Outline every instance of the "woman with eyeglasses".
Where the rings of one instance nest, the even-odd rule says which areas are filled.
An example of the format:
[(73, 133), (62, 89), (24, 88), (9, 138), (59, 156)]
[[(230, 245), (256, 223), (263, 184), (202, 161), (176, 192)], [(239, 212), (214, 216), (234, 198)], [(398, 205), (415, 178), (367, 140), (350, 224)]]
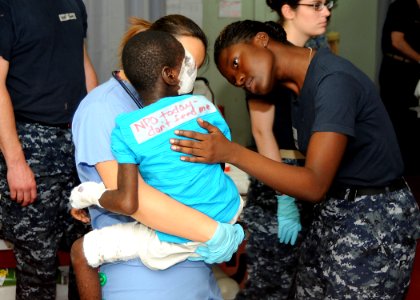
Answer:
[[(236, 299), (266, 298), (271, 299), (289, 299), (293, 297), (293, 289), (300, 244), (305, 236), (311, 221), (313, 205), (309, 203), (293, 199), (285, 195), (278, 197), (276, 191), (255, 178), (251, 177), (247, 197), (247, 204), (244, 209), (243, 220), (250, 234), (246, 246), (248, 279), (244, 288), (240, 292)], [(246, 96), (252, 131), (256, 146), (259, 153), (274, 160), (293, 165), (304, 165), (303, 155), (296, 148), (293, 137), (290, 113), (291, 103), (295, 96), (291, 91), (283, 87), (276, 87), (267, 95), (254, 95), (248, 92)], [(283, 26), (287, 34), (288, 41), (299, 47), (307, 46), (308, 39), (312, 48), (327, 47), (327, 42), (320, 43), (321, 37), (326, 31), (328, 22), (334, 2), (306, 0), (266, 0), (267, 5), (279, 15), (278, 23)], [(288, 209), (283, 208), (287, 205)]]
[(305, 156), (305, 165), (301, 167), (274, 161), (224, 138), (217, 128), (206, 122), (199, 122), (210, 134), (179, 130), (178, 135), (189, 139), (171, 139), (172, 150), (188, 154), (180, 158), (187, 162), (229, 162), (280, 192), (315, 204), (314, 209), (314, 218), (307, 236), (301, 245), (296, 282), (296, 299), (403, 299), (408, 287), (416, 248), (416, 241), (420, 236), (420, 214), (416, 200), (402, 177), (403, 164), (396, 137), (391, 122), (374, 84), (368, 77), (348, 61), (333, 54), (327, 49), (311, 50), (290, 45), (287, 41), (284, 30), (276, 23), (245, 20), (230, 24), (219, 34), (214, 47), (214, 58), (219, 71), (232, 84), (255, 94), (264, 95), (277, 86), (282, 85), (294, 92), (297, 96), (292, 105), (291, 115), (299, 149)]

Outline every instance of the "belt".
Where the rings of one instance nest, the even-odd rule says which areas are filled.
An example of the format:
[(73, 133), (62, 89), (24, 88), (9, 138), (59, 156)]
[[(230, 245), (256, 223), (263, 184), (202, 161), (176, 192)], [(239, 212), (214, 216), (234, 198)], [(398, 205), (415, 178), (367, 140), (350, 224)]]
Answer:
[(389, 53), (385, 53), (385, 55), (399, 61), (406, 63), (416, 63), (412, 60), (407, 58), (394, 54)]
[(289, 159), (295, 159), (295, 160), (299, 159), (303, 159), (305, 158), (303, 154), (297, 150), (281, 149), (280, 150), (280, 154), (282, 158)]
[(66, 123), (50, 123), (41, 121), (37, 121), (26, 118), (27, 117), (16, 116), (15, 118), (17, 122), (33, 124), (37, 124), (42, 126), (59, 128), (64, 129), (69, 129), (71, 128), (71, 124), (70, 122)]
[(325, 197), (330, 198), (343, 199), (352, 201), (358, 197), (363, 196), (369, 196), (392, 192), (400, 190), (408, 187), (406, 181), (402, 177), (392, 181), (387, 185), (385, 186), (367, 187), (359, 186), (349, 186), (333, 185), (327, 193)]

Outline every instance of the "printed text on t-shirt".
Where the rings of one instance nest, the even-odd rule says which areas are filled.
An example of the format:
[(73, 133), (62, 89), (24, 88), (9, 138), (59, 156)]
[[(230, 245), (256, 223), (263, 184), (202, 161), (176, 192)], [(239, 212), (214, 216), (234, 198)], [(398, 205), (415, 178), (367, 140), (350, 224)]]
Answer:
[(130, 127), (136, 139), (139, 144), (152, 138), (159, 134), (163, 133), (191, 120), (204, 115), (215, 112), (216, 110), (215, 106), (211, 104), (208, 100), (202, 97), (192, 96), (162, 108), (145, 116), (131, 124)]

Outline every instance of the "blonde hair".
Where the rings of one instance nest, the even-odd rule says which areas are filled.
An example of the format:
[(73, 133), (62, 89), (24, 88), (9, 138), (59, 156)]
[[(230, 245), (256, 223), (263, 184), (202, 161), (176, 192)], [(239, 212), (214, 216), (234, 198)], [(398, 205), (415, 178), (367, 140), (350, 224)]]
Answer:
[[(119, 57), (120, 67), (122, 67), (121, 59), (121, 55), (124, 47), (128, 41), (132, 37), (140, 32), (150, 29), (158, 31), (162, 31), (171, 34), (175, 37), (187, 36), (199, 39), (203, 43), (206, 53), (207, 51), (208, 43), (206, 35), (203, 31), (194, 21), (187, 17), (182, 15), (176, 14), (167, 15), (160, 18), (153, 23), (136, 17), (130, 17), (129, 19), (130, 27), (123, 36), (121, 40), (118, 53)], [(207, 54), (206, 57), (207, 60)]]
[(129, 17), (128, 23), (129, 21), (130, 26), (121, 39), (118, 51), (119, 62), (119, 66), (122, 67), (122, 54), (123, 50), (129, 39), (130, 39), (135, 35), (150, 28), (152, 25), (152, 23), (146, 20), (135, 17)]

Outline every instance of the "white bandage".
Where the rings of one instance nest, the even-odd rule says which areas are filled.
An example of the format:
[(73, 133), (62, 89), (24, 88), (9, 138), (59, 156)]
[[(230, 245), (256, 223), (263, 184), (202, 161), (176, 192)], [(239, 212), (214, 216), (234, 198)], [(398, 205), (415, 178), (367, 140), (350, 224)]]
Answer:
[(418, 97), (416, 98), (420, 99), (420, 80), (419, 80), (415, 89), (414, 93), (415, 97)]
[(140, 258), (145, 266), (153, 270), (163, 270), (177, 263), (185, 260), (192, 254), (193, 254), (198, 243), (177, 244), (173, 243), (161, 242), (157, 236), (155, 231), (144, 225), (137, 222), (123, 223), (105, 227), (101, 229), (91, 231), (84, 236), (83, 247), (84, 254), (90, 266), (96, 267), (104, 263)]
[(179, 85), (180, 87), (177, 94), (181, 95), (191, 93), (194, 87), (194, 83), (197, 76), (197, 69), (194, 58), (190, 52), (185, 49), (185, 55), (178, 78), (180, 82)]
[(81, 209), (92, 205), (96, 205), (102, 207), (99, 202), (100, 197), (106, 190), (106, 189), (103, 183), (91, 182), (85, 182), (75, 187), (71, 192), (70, 199), (70, 203), (73, 208)]
[(83, 245), (83, 250), (89, 265), (93, 267), (96, 267), (106, 262), (112, 262), (122, 260), (129, 260), (138, 257), (138, 247), (140, 235), (139, 232), (141, 228), (136, 221), (129, 223), (123, 223), (105, 227), (101, 229), (91, 231), (84, 236)]

